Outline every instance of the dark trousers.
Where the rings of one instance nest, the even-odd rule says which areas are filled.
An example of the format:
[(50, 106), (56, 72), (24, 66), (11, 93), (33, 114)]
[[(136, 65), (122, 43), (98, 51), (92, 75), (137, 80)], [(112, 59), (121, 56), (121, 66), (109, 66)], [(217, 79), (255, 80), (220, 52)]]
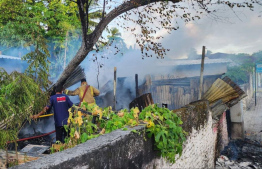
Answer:
[(64, 143), (64, 137), (65, 139), (66, 135), (67, 137), (69, 132), (67, 133), (64, 128), (63, 126), (57, 126), (59, 127), (55, 127), (56, 131), (56, 141), (60, 141), (60, 142)]

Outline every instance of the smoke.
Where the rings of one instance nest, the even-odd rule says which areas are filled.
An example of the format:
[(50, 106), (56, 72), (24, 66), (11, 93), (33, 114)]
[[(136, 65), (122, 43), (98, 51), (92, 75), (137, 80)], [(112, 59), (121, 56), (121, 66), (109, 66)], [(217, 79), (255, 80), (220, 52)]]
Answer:
[(0, 50), (2, 54), (2, 55), (13, 56), (11, 57), (16, 57), (20, 58), (30, 52), (28, 48), (20, 47), (9, 47), (1, 46), (0, 44)]
[[(19, 133), (19, 138), (29, 137), (35, 135), (39, 135), (44, 133), (48, 133), (54, 130), (55, 130), (54, 119), (53, 115), (48, 117), (46, 117), (38, 119), (37, 122), (36, 122), (32, 120), (31, 123), (27, 122), (23, 127)], [(53, 134), (49, 136), (50, 139), (54, 137), (54, 134)]]
[[(135, 74), (138, 74), (138, 85), (143, 84), (145, 76), (149, 74), (154, 75), (167, 74), (173, 72), (173, 67), (160, 66), (165, 62), (170, 60), (169, 58), (163, 59), (158, 59), (155, 57), (147, 57), (143, 58), (140, 50), (131, 48), (123, 52), (120, 52), (115, 55), (115, 52), (117, 44), (113, 44), (106, 49), (102, 51), (96, 52), (90, 52), (86, 59), (80, 64), (85, 70), (87, 80), (89, 84), (97, 88), (98, 88), (98, 83), (101, 90), (101, 95), (97, 102), (98, 105), (104, 107), (113, 105), (113, 91), (114, 71), (114, 67), (118, 68), (117, 69), (117, 75), (118, 81), (116, 94), (117, 102), (117, 109), (125, 108), (129, 108), (129, 104), (135, 97)], [(103, 67), (98, 67), (99, 63)], [(97, 76), (99, 81), (97, 83)]]

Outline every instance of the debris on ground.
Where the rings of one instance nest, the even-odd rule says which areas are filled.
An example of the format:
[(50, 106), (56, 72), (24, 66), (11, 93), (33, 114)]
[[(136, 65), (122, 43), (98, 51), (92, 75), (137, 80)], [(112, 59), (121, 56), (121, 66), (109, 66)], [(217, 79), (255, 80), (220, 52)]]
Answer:
[[(34, 157), (30, 156), (25, 153), (18, 152), (18, 165), (31, 161), (36, 160), (40, 157)], [(6, 151), (0, 149), (0, 167), (1, 169), (5, 169), (6, 167)], [(8, 161), (9, 165), (11, 164), (15, 165), (16, 159), (17, 159), (16, 156), (16, 152), (14, 151), (8, 151)]]
[(239, 140), (233, 140), (229, 142), (229, 143), (221, 153), (220, 157), (216, 160), (216, 169), (258, 169), (262, 168), (262, 146), (259, 142), (246, 139), (242, 140), (238, 139)]

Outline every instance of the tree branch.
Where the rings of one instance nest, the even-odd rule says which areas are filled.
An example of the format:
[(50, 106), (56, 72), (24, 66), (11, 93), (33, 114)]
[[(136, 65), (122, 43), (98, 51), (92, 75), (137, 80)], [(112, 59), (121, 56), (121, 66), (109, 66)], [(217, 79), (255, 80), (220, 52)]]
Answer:
[(89, 0), (87, 0), (86, 5), (86, 24), (87, 22), (86, 27), (88, 33), (89, 23), (89, 9), (90, 5), (92, 2), (92, 0), (90, 0), (89, 4), (88, 1)]
[[(146, 5), (151, 3), (156, 2), (167, 1), (165, 0), (153, 0), (149, 1), (145, 0), (132, 0), (125, 2), (114, 9), (106, 15), (104, 19), (100, 21), (91, 35), (92, 35), (92, 39), (96, 42), (101, 35), (103, 31), (110, 22), (118, 16), (128, 11), (138, 7)], [(171, 0), (171, 2), (176, 3), (180, 1), (181, 0)]]
[(82, 43), (86, 43), (87, 39), (87, 31), (86, 27), (87, 29), (87, 24), (85, 18), (84, 5), (83, 1), (85, 0), (77, 0), (77, 4), (79, 9), (79, 13), (81, 22), (82, 32), (82, 38), (83, 36), (82, 41)]
[(103, 6), (102, 19), (104, 18), (105, 12), (105, 0), (104, 1)]
[[(161, 2), (168, 1), (168, 0), (132, 0), (125, 2), (117, 7), (115, 8), (104, 17), (98, 24), (92, 34), (87, 35), (86, 25), (84, 14), (84, 7), (82, 1), (84, 0), (77, 0), (77, 2), (79, 9), (80, 16), (82, 27), (83, 39), (82, 44), (80, 48), (75, 56), (70, 62), (65, 69), (59, 78), (56, 84), (56, 85), (60, 85), (63, 84), (77, 66), (84, 60), (88, 53), (92, 50), (94, 45), (102, 34), (103, 31), (106, 27), (113, 19), (127, 11), (152, 3), (157, 2)], [(181, 1), (179, 0), (169, 0), (169, 1), (170, 2), (177, 3)]]

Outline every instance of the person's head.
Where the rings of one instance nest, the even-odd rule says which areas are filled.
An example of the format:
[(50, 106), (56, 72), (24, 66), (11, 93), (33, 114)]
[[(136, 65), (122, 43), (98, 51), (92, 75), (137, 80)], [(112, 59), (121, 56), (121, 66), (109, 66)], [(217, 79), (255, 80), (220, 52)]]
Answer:
[(87, 85), (86, 79), (84, 78), (85, 79), (81, 79), (81, 85)]
[(63, 86), (61, 85), (56, 86), (56, 90), (55, 88), (56, 92), (57, 93), (62, 93), (63, 90)]

